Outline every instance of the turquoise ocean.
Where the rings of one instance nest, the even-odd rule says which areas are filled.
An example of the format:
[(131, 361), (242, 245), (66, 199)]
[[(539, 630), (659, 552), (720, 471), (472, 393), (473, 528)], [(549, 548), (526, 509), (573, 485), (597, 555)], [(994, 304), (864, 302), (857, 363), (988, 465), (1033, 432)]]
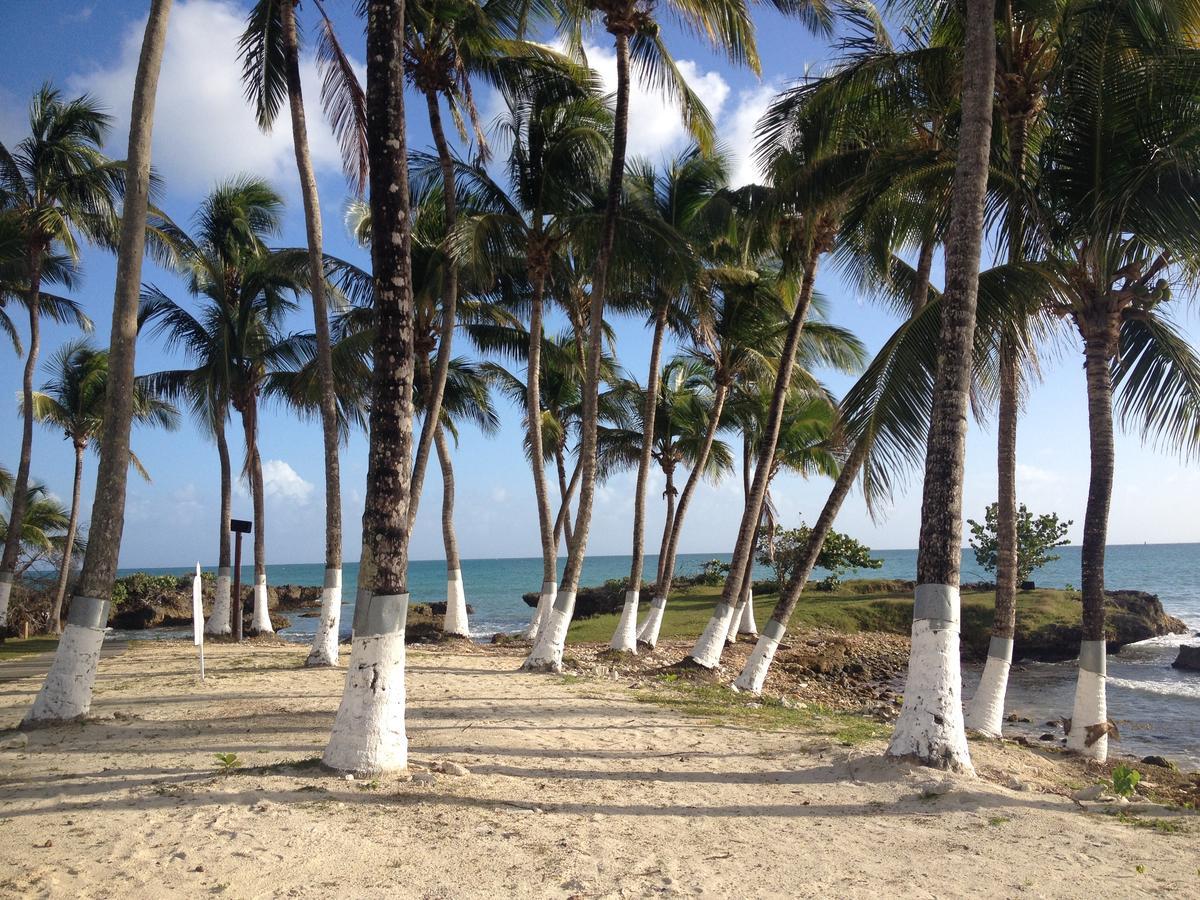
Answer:
[[(1188, 623), (1189, 634), (1156, 639), (1132, 645), (1109, 657), (1109, 713), (1121, 729), (1121, 740), (1113, 749), (1139, 755), (1164, 754), (1192, 769), (1200, 769), (1200, 674), (1177, 671), (1170, 666), (1180, 644), (1200, 642), (1200, 544), (1109, 545), (1106, 555), (1106, 585), (1111, 589), (1137, 589), (1158, 595), (1168, 612)], [(521, 598), (524, 592), (537, 590), (542, 579), (540, 558), (463, 559), (462, 570), (468, 603), (475, 609), (471, 621), (472, 634), (483, 640), (498, 631), (513, 631), (527, 624), (531, 611)], [(1034, 733), (1046, 732), (1045, 721), (1060, 715), (1070, 715), (1074, 686), (1074, 663), (1017, 663), (1012, 674), (1006, 710), (1031, 719)], [(411, 561), (408, 584), (414, 601), (445, 600), (445, 566), (442, 560)], [(1060, 547), (1061, 558), (1033, 575), (1040, 587), (1080, 586), (1080, 547)], [(846, 577), (915, 578), (916, 550), (876, 550), (872, 554), (883, 561), (882, 569), (851, 572)], [(586, 559), (581, 583), (587, 586), (629, 576), (629, 556), (597, 556)], [(276, 584), (322, 585), (323, 563), (268, 565), (268, 582)], [(344, 569), (343, 633), (348, 637), (356, 588), (357, 564), (347, 564)], [(682, 554), (676, 562), (679, 574), (694, 574), (707, 559), (729, 560), (729, 554)], [(280, 636), (303, 642), (311, 637), (317, 620), (291, 615), (292, 625)], [(969, 551), (963, 555), (963, 582), (990, 580)], [(186, 629), (162, 629), (125, 635), (139, 638), (181, 636)], [(969, 698), (980, 675), (976, 667), (964, 670), (964, 692)], [(646, 556), (644, 572), (653, 580), (658, 558)], [(187, 567), (140, 570), (185, 575)], [(243, 579), (252, 579), (251, 567), (243, 568)], [(757, 577), (769, 577), (769, 571), (760, 567)]]

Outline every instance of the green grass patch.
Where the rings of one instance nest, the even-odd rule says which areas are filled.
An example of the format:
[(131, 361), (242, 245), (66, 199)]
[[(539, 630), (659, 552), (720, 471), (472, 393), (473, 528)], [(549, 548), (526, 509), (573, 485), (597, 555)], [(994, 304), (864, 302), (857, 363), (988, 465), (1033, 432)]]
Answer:
[(0, 660), (14, 659), (49, 651), (54, 651), (58, 646), (58, 636), (38, 636), (24, 639), (8, 639), (0, 644)]
[(1191, 830), (1186, 823), (1170, 819), (1151, 817), (1144, 817), (1123, 812), (1117, 812), (1110, 816), (1117, 822), (1134, 828), (1149, 829), (1164, 834), (1174, 834), (1187, 833)]
[(793, 708), (774, 698), (746, 696), (719, 685), (694, 684), (673, 675), (660, 677), (654, 689), (634, 692), (637, 701), (664, 706), (718, 724), (736, 724), (766, 730), (797, 730), (827, 736), (844, 745), (851, 746), (886, 737), (890, 730), (885, 726), (860, 716), (838, 712), (811, 703), (802, 708)]

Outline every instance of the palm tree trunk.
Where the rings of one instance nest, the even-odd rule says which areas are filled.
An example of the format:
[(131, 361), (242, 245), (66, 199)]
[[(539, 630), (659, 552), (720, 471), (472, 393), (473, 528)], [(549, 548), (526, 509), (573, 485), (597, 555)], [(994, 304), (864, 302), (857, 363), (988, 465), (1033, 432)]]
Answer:
[(573, 533), (570, 510), (570, 503), (577, 485), (580, 468), (576, 466), (569, 482), (566, 477), (565, 462), (562, 445), (555, 448), (555, 457), (560, 493), (560, 510), (555, 523), (555, 547), (557, 551), (560, 532), (564, 533), (568, 547), (573, 539)]
[(530, 640), (537, 640), (544, 624), (549, 618), (549, 611), (557, 596), (557, 549), (546, 482), (544, 452), (541, 428), (542, 411), (540, 401), (540, 362), (542, 342), (542, 311), (546, 272), (539, 262), (537, 271), (531, 273), (532, 291), (530, 319), (530, 340), (527, 364), (526, 395), (526, 418), (527, 436), (538, 511), (539, 532), (542, 550), (543, 577), (538, 604), (530, 623), (522, 635)]
[[(761, 437), (753, 481), (741, 521), (728, 574), (719, 600), (706, 628), (697, 640), (689, 658), (699, 666), (711, 669), (719, 663), (730, 621), (738, 602), (746, 569), (752, 566), (753, 537), (765, 498), (790, 385), (801, 335), (814, 292), (818, 261), (832, 234), (813, 238), (807, 256), (801, 287), (782, 351), (765, 429)], [(822, 231), (831, 231), (833, 227), (829, 226)]]
[(443, 486), (442, 519), (442, 529), (447, 569), (447, 603), (443, 626), (444, 634), (468, 637), (470, 633), (464, 586), (454, 524), (455, 483), (452, 458), (443, 428), (438, 428), (435, 434), (435, 444), (441, 470)]
[(887, 752), (891, 756), (941, 768), (972, 772), (962, 713), (959, 650), (959, 585), (961, 558), (963, 469), (985, 195), (988, 178), (996, 47), (993, 4), (984, 0), (967, 0), (962, 97), (963, 118), (953, 186), (945, 259), (946, 278), (939, 345), (939, 357), (926, 459), (910, 664), (903, 706)]
[(31, 246), (28, 255), (30, 286), (27, 298), (30, 336), (22, 383), (22, 431), (19, 461), (12, 496), (7, 535), (0, 563), (0, 630), (4, 628), (20, 547), (20, 537), (27, 507), (29, 474), (31, 465), (34, 414), (33, 403), (33, 383), (40, 346), (40, 286), (43, 251), (39, 246)]
[(637, 642), (652, 647), (651, 638), (656, 642), (665, 606), (665, 597), (663, 590), (670, 538), (674, 528), (676, 495), (673, 478), (674, 470), (673, 466), (665, 469), (666, 483), (664, 493), (666, 501), (666, 507), (663, 532), (659, 546), (654, 592), (649, 610), (637, 632)]
[(414, 316), (411, 276), (411, 230), (405, 121), (403, 38), (405, 26), (405, 0), (367, 0), (367, 83), (366, 94), (374, 291), (375, 341), (363, 545), (372, 570), (369, 601), (356, 605), (351, 657), (343, 695), (322, 761), (331, 768), (363, 773), (402, 770), (407, 766), (407, 740), (404, 728), (404, 631), (409, 599), (407, 585), (413, 408)]
[(247, 474), (251, 491), (254, 520), (254, 574), (252, 623), (250, 630), (254, 634), (274, 633), (269, 614), (265, 562), (265, 497), (260, 453), (257, 444), (257, 400), (252, 392), (242, 413), (246, 458), (245, 470)]
[(212, 635), (227, 635), (232, 632), (231, 617), (231, 586), (230, 527), (232, 500), (232, 470), (228, 444), (225, 433), (225, 410), (223, 405), (219, 416), (220, 422), (215, 424), (215, 436), (220, 464), (221, 491), (219, 529), (219, 561), (212, 608), (205, 626), (205, 633)]
[(587, 363), (583, 387), (580, 448), (581, 484), (574, 539), (569, 546), (561, 593), (555, 599), (547, 627), (543, 628), (533, 649), (522, 667), (527, 670), (559, 671), (567, 632), (571, 619), (589, 533), (596, 481), (596, 456), (598, 413), (598, 394), (602, 351), (605, 298), (609, 263), (613, 248), (622, 189), (628, 131), (630, 80), (629, 38), (634, 31), (630, 24), (610, 22), (608, 28), (615, 35), (617, 66), (617, 84), (612, 153), (602, 236), (593, 277), (590, 298)]
[(765, 678), (788, 623), (820, 555), (823, 544), (867, 456), (868, 442), (865, 438), (859, 440), (850, 456), (844, 464), (822, 510), (813, 526), (801, 560), (786, 586), (780, 584), (780, 596), (770, 618), (762, 630), (755, 648), (733, 685), (735, 689), (757, 694), (761, 691)]
[(1016, 482), (1016, 450), (1019, 398), (1019, 362), (1016, 348), (1007, 340), (1002, 340), (1000, 350), (1000, 384), (997, 427), (997, 468), (998, 474), (996, 587), (993, 624), (987, 659), (979, 685), (966, 712), (966, 727), (989, 737), (999, 738), (1002, 732), (1005, 694), (1012, 655), (1015, 629), (1017, 574), (1018, 564)]
[[(753, 557), (749, 564), (745, 567), (743, 576), (735, 604), (734, 612), (730, 619), (724, 639), (726, 644), (735, 643), (738, 634), (743, 631), (756, 635), (758, 630), (754, 626), (752, 605), (753, 595), (752, 587), (753, 583)], [(752, 537), (752, 547), (757, 547), (761, 526), (761, 517), (755, 527)]]
[(729, 388), (724, 384), (718, 383), (713, 400), (713, 406), (703, 442), (694, 467), (686, 482), (671, 520), (671, 533), (662, 567), (662, 579), (656, 591), (655, 603), (660, 604), (652, 609), (651, 616), (638, 639), (652, 648), (656, 645), (663, 612), (668, 601), (673, 580), (678, 544), (688, 507), (702, 477), (714, 442), (721, 423), (721, 417)]
[(1094, 326), (1084, 333), (1091, 465), (1088, 497), (1083, 524), (1082, 563), (1082, 636), (1075, 701), (1067, 743), (1068, 748), (1102, 762), (1107, 758), (1106, 649), (1104, 570), (1108, 519), (1115, 465), (1110, 364), (1116, 339), (1105, 330)]
[(70, 571), (70, 567), (79, 518), (79, 508), (81, 493), (81, 486), (86, 445), (75, 443), (75, 459), (72, 496), (68, 525), (59, 575), (56, 587), (55, 598), (51, 613), (51, 623), (56, 634), (62, 634), (61, 613)]
[[(409, 530), (413, 527), (421, 497), (426, 469), (434, 436), (440, 426), (441, 410), (450, 363), (453, 333), (456, 322), (456, 308), (458, 288), (457, 266), (448, 261), (445, 269), (442, 293), (441, 325), (438, 340), (438, 353), (432, 381), (428, 382), (428, 396), (425, 416), (412, 469), (412, 483), (409, 502)], [(438, 154), (443, 182), (443, 199), (445, 226), (448, 238), (455, 226), (457, 215), (453, 159), (444, 133), (437, 92), (425, 91), (430, 126)]]
[(299, 66), (299, 56), (294, 3), (285, 2), (280, 5), (286, 78), (294, 148), (304, 207), (309, 267), (309, 274), (315, 330), (317, 367), (320, 391), (320, 408), (325, 468), (325, 568), (320, 620), (306, 664), (312, 666), (336, 664), (338, 625), (341, 603), (342, 540), (338, 424), (328, 312), (325, 294), (323, 255), (323, 231), (318, 191), (309, 148)]
[(652, 463), (655, 432), (655, 420), (660, 377), (661, 353), (666, 330), (667, 307), (664, 302), (655, 313), (651, 351), (642, 419), (643, 439), (636, 482), (634, 504), (633, 543), (631, 569), (621, 616), (610, 645), (614, 651), (636, 653), (638, 606), (644, 566), (644, 539), (647, 487)]
[(152, 134), (157, 86), (172, 0), (152, 0), (142, 43), (131, 108), (123, 211), (118, 249), (104, 421), (100, 438), (101, 452), (84, 562), (66, 627), (47, 678), (25, 720), (29, 722), (75, 719), (88, 713), (118, 560), (124, 521), (125, 495), (129, 467), (137, 322), (148, 200)]

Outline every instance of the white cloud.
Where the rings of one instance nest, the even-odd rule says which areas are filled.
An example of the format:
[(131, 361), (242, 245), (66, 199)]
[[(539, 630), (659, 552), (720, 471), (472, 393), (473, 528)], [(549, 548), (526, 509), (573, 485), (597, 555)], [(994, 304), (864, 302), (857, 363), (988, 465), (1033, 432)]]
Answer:
[(90, 20), (95, 10), (95, 3), (81, 6), (73, 13), (66, 13), (60, 16), (60, 22), (64, 24), (77, 24), (84, 23)]
[(777, 87), (766, 84), (739, 92), (735, 107), (721, 124), (720, 131), (721, 139), (730, 157), (730, 183), (736, 187), (752, 183), (762, 183), (766, 180), (754, 157), (754, 152), (757, 144), (756, 133), (758, 122), (777, 93)]
[[(206, 193), (215, 182), (241, 173), (252, 173), (275, 180), (294, 179), (290, 127), (285, 109), (270, 135), (261, 133), (245, 98), (236, 44), (245, 24), (243, 7), (223, 0), (189, 0), (177, 3), (172, 13), (157, 96), (152, 162), (165, 179), (168, 191), (187, 190)], [(115, 118), (108, 151), (123, 158), (133, 85), (145, 22), (137, 22), (126, 34), (114, 63), (71, 78), (71, 91), (95, 94)], [(318, 170), (338, 170), (340, 166), (336, 142), (319, 108), (319, 79), (311, 53), (300, 61), (313, 163)]]
[(1016, 467), (1016, 477), (1019, 485), (1025, 488), (1032, 488), (1045, 487), (1056, 484), (1061, 480), (1057, 473), (1028, 464), (1018, 463)]
[(288, 500), (298, 505), (303, 505), (307, 503), (315, 489), (313, 484), (304, 480), (285, 460), (265, 460), (262, 465), (264, 492), (267, 498)]
[(510, 498), (510, 493), (504, 486), (494, 486), (490, 495), (492, 503), (499, 504), (505, 504)]

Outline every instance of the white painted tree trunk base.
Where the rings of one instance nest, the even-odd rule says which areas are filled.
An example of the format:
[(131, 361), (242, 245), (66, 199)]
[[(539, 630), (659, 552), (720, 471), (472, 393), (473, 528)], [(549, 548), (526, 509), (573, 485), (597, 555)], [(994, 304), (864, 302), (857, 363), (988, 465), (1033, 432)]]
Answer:
[(309, 667), (337, 666), (338, 661), (338, 651), (341, 607), (342, 603), (342, 573), (340, 568), (330, 568), (325, 570), (319, 624), (305, 665)]
[(691, 659), (702, 668), (713, 669), (718, 665), (725, 646), (725, 636), (729, 631), (735, 611), (734, 607), (725, 603), (719, 603), (704, 631), (697, 640), (690, 655)]
[(354, 637), (344, 691), (329, 741), (322, 758), (324, 765), (332, 769), (360, 774), (379, 774), (404, 770), (407, 766), (407, 739), (405, 729), (405, 655), (404, 630), (402, 626), (399, 631), (386, 634), (372, 634)]
[(652, 599), (649, 611), (637, 635), (637, 643), (643, 644), (652, 649), (657, 645), (666, 603), (665, 598), (656, 596)]
[(610, 644), (611, 649), (618, 652), (631, 653), (636, 653), (637, 635), (637, 616), (640, 590), (628, 590), (625, 595), (624, 604), (619, 622)]
[(1106, 733), (1088, 747), (1087, 742), (1088, 726), (1107, 725), (1108, 719), (1106, 697), (1106, 671), (1095, 671), (1084, 667), (1088, 652), (1087, 644), (1098, 645), (1098, 651), (1092, 650), (1093, 662), (1098, 669), (1106, 670), (1105, 651), (1105, 641), (1082, 642), (1080, 662), (1070, 730), (1067, 736), (1067, 748), (1087, 758), (1103, 762), (1107, 759), (1108, 737)]
[(1004, 709), (1007, 683), (1011, 666), (1011, 651), (1012, 641), (1007, 640), (1008, 649), (1007, 658), (1003, 655), (994, 655), (990, 650), (980, 682), (968, 708), (965, 722), (967, 729), (987, 737), (997, 739), (1002, 737)]
[(755, 619), (753, 600), (753, 591), (750, 589), (738, 623), (737, 632), (738, 635), (746, 634), (747, 635), (757, 637), (758, 631)]
[(543, 582), (539, 597), (539, 601), (529, 624), (522, 633), (523, 638), (536, 642), (544, 624), (548, 618), (550, 610), (557, 596), (557, 582)]
[[(902, 708), (887, 750), (888, 755), (928, 766), (973, 774), (962, 713), (958, 589), (951, 585), (917, 585), (909, 667)], [(922, 609), (939, 608), (937, 615), (922, 615)]]
[(7, 613), (11, 596), (13, 575), (10, 573), (0, 574), (0, 628), (5, 627), (7, 623)]
[(761, 693), (769, 669), (785, 631), (779, 623), (769, 619), (767, 626), (759, 637), (755, 647), (745, 664), (742, 671), (732, 685), (733, 689), (757, 695)]
[(204, 631), (206, 635), (222, 636), (232, 634), (230, 613), (231, 609), (231, 579), (229, 567), (221, 567), (216, 578), (214, 593), (214, 599), (209, 618), (205, 622)]
[(447, 603), (443, 626), (443, 632), (448, 635), (466, 637), (470, 636), (466, 601), (461, 569), (448, 570), (447, 587)]
[(253, 612), (251, 628), (251, 632), (261, 634), (272, 634), (274, 630), (269, 617), (267, 588), (265, 576), (253, 586)]
[(562, 672), (562, 660), (567, 632), (572, 618), (575, 601), (575, 591), (565, 591), (558, 595), (550, 609), (548, 621), (541, 629), (537, 640), (530, 654), (522, 665), (523, 671), (543, 671), (557, 673)]
[(743, 605), (740, 601), (733, 609), (733, 614), (730, 616), (727, 629), (724, 638), (724, 642), (727, 646), (736, 643), (738, 626), (740, 622)]
[(23, 724), (30, 724), (72, 721), (88, 715), (105, 631), (103, 627), (89, 627), (68, 623), (61, 637), (50, 669), (33, 705), (24, 718)]

